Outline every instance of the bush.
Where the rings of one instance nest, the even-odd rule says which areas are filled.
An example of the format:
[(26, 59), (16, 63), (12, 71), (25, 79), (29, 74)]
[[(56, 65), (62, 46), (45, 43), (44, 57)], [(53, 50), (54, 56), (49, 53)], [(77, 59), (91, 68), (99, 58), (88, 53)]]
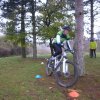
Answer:
[(7, 41), (3, 35), (1, 38), (0, 36), (0, 57), (4, 57), (14, 55), (20, 55), (21, 53), (21, 48), (16, 45), (15, 45), (10, 41), (8, 39)]
[[(20, 47), (17, 45), (13, 43), (9, 40), (6, 39), (5, 36), (1, 36), (0, 39), (0, 57), (4, 57), (14, 55), (21, 55), (21, 47)], [(29, 52), (28, 48), (26, 48), (26, 54), (30, 53)]]
[(20, 55), (21, 53), (21, 48), (17, 46), (17, 47), (12, 48), (11, 51), (11, 55)]
[(0, 48), (0, 57), (5, 57), (11, 55), (11, 51), (8, 49), (4, 48)]

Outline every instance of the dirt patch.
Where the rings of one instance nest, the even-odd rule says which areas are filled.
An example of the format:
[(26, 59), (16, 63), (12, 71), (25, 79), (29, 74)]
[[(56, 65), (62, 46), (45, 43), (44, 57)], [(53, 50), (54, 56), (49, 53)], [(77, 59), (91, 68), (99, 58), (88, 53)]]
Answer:
[[(73, 89), (77, 91), (80, 95), (78, 99), (79, 100), (99, 100), (100, 96), (100, 82), (98, 81), (99, 77), (98, 77), (94, 75), (95, 76), (91, 75), (85, 75), (84, 77), (80, 77), (77, 83), (72, 87), (70, 89)], [(68, 95), (67, 95), (69, 91), (68, 92), (69, 89), (65, 89), (63, 92), (67, 99), (68, 99)]]
[[(99, 80), (100, 76), (98, 75), (88, 74), (83, 77), (80, 77), (78, 81), (73, 87), (69, 88), (66, 89), (66, 88), (61, 87), (57, 85), (53, 76), (49, 77), (45, 75), (44, 77), (44, 81), (43, 79), (36, 81), (36, 84), (41, 85), (41, 83), (43, 87), (43, 85), (48, 87), (52, 92), (56, 89), (58, 89), (61, 93), (65, 95), (66, 99), (67, 100), (68, 100), (68, 94), (69, 90), (68, 92), (69, 89), (73, 89), (78, 91), (80, 95), (78, 99), (79, 100), (99, 100), (100, 96), (100, 78)], [(43, 64), (47, 64), (46, 63), (46, 59), (40, 59), (42, 58), (35, 60), (36, 61), (44, 61), (45, 63)]]

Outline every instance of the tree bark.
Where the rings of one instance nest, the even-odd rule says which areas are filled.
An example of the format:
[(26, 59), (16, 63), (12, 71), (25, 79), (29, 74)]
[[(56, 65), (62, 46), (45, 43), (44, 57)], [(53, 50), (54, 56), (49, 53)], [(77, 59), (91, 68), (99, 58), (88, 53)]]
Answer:
[(79, 76), (83, 76), (85, 73), (84, 58), (83, 43), (83, 36), (84, 32), (83, 17), (84, 17), (83, 14), (83, 0), (75, 0), (75, 12), (76, 26), (75, 41), (74, 48), (75, 52), (74, 56), (75, 60), (75, 63), (78, 68)]
[(32, 21), (33, 31), (32, 36), (33, 34), (33, 57), (34, 59), (37, 58), (37, 51), (36, 38), (36, 23), (35, 18), (36, 6), (36, 0), (32, 0)]
[(22, 58), (26, 58), (26, 50), (25, 43), (26, 45), (25, 40), (25, 25), (24, 21), (25, 11), (24, 7), (23, 0), (22, 1), (21, 7), (22, 5), (21, 14), (21, 42), (22, 54)]
[(93, 9), (93, 0), (90, 0), (91, 10), (91, 40), (95, 39), (94, 38), (94, 22)]

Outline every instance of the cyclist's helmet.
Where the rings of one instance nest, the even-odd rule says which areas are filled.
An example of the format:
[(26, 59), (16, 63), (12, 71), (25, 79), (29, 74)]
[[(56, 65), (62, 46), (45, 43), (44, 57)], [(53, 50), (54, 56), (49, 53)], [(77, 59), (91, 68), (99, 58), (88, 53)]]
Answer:
[(71, 30), (70, 26), (66, 25), (62, 27), (62, 29), (70, 31)]

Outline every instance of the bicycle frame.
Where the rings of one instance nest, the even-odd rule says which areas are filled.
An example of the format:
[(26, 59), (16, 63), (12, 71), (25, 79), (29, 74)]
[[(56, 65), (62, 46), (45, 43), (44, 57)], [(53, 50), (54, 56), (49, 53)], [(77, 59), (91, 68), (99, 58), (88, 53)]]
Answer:
[[(64, 49), (63, 53), (60, 55), (59, 55), (56, 57), (55, 58), (54, 71), (60, 71), (60, 70), (59, 66), (58, 68), (59, 64), (63, 63), (62, 73), (63, 71), (63, 73), (67, 73), (68, 71), (68, 64), (66, 64), (67, 59), (68, 61), (67, 57), (67, 53), (68, 49), (67, 51), (63, 46)], [(58, 57), (61, 56), (60, 60), (58, 60)]]
[(68, 48), (67, 49), (63, 47), (63, 51), (62, 54), (56, 56), (54, 60), (53, 61), (52, 57), (50, 58), (47, 64), (46, 68), (46, 72), (48, 76), (52, 76), (50, 75), (54, 74), (57, 84), (66, 88), (73, 86), (77, 81), (78, 79), (78, 69), (76, 65), (75, 67), (75, 63), (74, 65), (73, 61), (68, 60), (67, 56), (68, 58), (68, 52), (72, 53), (73, 54), (74, 53), (73, 50), (72, 50)]

